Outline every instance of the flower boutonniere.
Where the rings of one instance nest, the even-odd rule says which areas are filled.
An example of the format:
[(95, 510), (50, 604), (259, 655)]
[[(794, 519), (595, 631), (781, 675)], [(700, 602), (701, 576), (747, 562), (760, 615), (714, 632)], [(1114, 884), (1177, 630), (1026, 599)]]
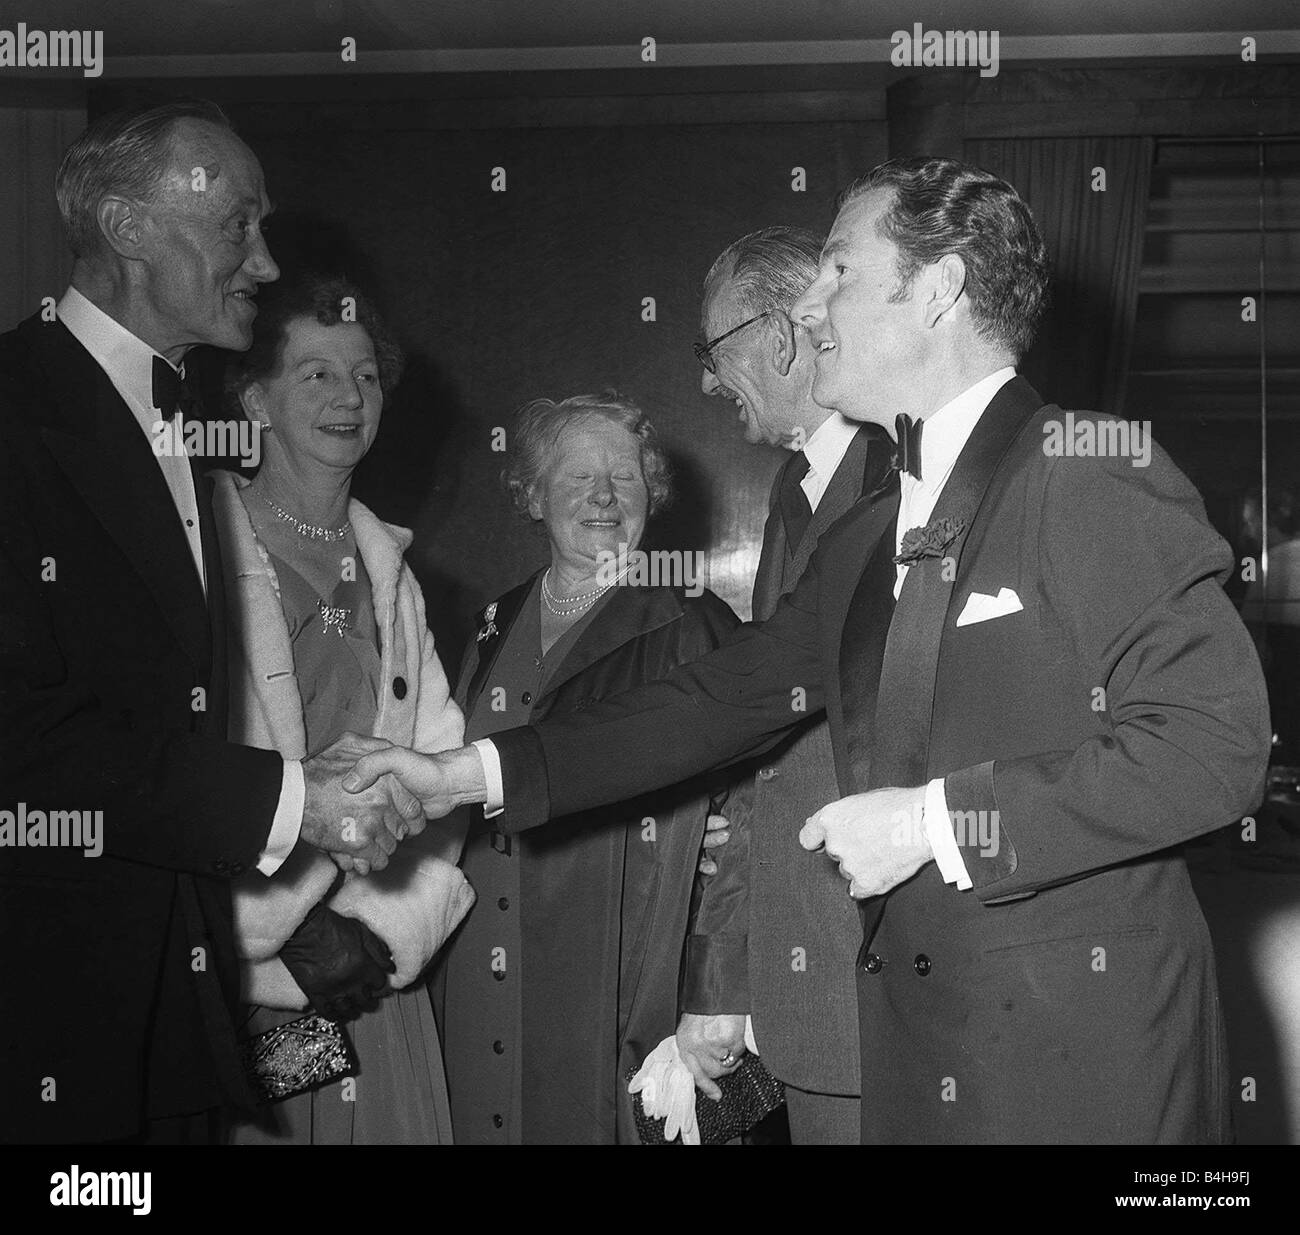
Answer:
[(487, 606), (484, 612), (484, 626), (477, 632), (476, 642), (482, 642), (498, 635), (499, 631), (494, 621), (499, 603), (494, 601)]
[(924, 526), (907, 530), (902, 541), (900, 551), (892, 560), (897, 564), (911, 565), (924, 559), (942, 557), (948, 549), (966, 530), (966, 523), (964, 519), (944, 518)]

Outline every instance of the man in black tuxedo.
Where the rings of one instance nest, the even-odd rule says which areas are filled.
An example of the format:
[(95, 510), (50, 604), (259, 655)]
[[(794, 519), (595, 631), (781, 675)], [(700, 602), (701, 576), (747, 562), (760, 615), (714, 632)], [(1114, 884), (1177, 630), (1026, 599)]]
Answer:
[[(116, 113), (98, 121), (68, 150), (58, 175), (58, 202), (76, 257), (70, 288), (56, 306), (0, 338), (0, 724), (5, 748), (0, 790), (0, 911), (3, 915), (0, 1140), (42, 1142), (202, 1138), (211, 1109), (248, 1100), (231, 1020), (238, 996), (228, 880), (252, 866), (270, 875), (300, 841), (331, 852), (342, 865), (382, 866), (402, 834), (424, 826), (418, 803), (391, 782), (366, 795), (347, 795), (338, 780), (366, 743), (345, 741), (302, 764), (225, 742), (226, 693), (222, 577), (206, 482), (187, 456), (154, 452), (159, 421), (189, 407), (179, 367), (192, 345), (248, 348), (257, 286), (278, 276), (259, 229), (268, 205), (259, 163), (211, 104), (182, 103)], [(384, 985), (383, 959), (358, 926), (316, 915), (294, 941), (294, 967), (320, 1007)], [(62, 811), (101, 821), (94, 846), (68, 844), (85, 836)]]
[[(853, 964), (861, 939), (861, 920), (834, 869), (797, 843), (803, 821), (838, 793), (829, 730), (823, 713), (794, 728), (761, 762), (752, 778), (727, 801), (728, 841), (711, 854), (723, 874), (740, 867), (748, 893), (747, 935), (701, 934), (688, 937), (678, 1049), (703, 1086), (724, 1072), (716, 1048), (744, 1054), (747, 1009), (751, 1035), (767, 1068), (785, 1083), (791, 1141), (799, 1145), (859, 1142), (858, 1016)], [(893, 444), (878, 426), (854, 422), (814, 402), (815, 355), (807, 331), (791, 323), (788, 312), (817, 274), (822, 238), (795, 227), (769, 227), (745, 236), (723, 250), (706, 277), (701, 321), (706, 342), (698, 346), (704, 394), (735, 401), (749, 442), (782, 447), (792, 452), (774, 480), (753, 594), (754, 620), (769, 618), (782, 595), (794, 589), (823, 534), (864, 494), (872, 493), (889, 468)]]
[(435, 813), (466, 799), (505, 809), (498, 826), (513, 832), (617, 794), (636, 792), (765, 749), (790, 726), (791, 698), (828, 711), (840, 794), (805, 825), (804, 844), (824, 848), (862, 904), (864, 933), (857, 964), (865, 1142), (1221, 1142), (1229, 1136), (1228, 1079), (1212, 949), (1178, 844), (1233, 822), (1259, 800), (1270, 742), (1265, 685), (1251, 641), (1221, 587), (1233, 561), (1185, 476), (1134, 427), (1047, 405), (1012, 369), (1030, 345), (1047, 287), (1046, 254), (1028, 209), (1010, 185), (979, 169), (942, 158), (883, 163), (846, 190), (814, 283), (792, 312), (819, 349), (815, 399), (865, 423), (896, 424), (900, 478), (857, 505), (827, 533), (796, 588), (765, 623), (745, 626), (718, 650), (657, 682), (557, 723), (496, 734), (490, 746), (430, 760), (396, 749), (365, 756), (348, 785), (395, 770)]

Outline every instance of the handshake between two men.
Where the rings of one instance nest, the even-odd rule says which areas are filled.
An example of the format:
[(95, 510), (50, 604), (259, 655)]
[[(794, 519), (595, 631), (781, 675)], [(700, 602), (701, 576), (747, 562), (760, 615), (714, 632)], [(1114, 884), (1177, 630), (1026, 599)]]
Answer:
[(423, 831), (426, 819), (440, 819), (462, 804), (485, 801), (486, 792), (480, 759), (472, 748), (466, 747), (434, 755), (422, 755), (379, 739), (348, 732), (303, 764), (306, 791), (300, 840), (327, 853), (341, 869), (363, 874), (383, 869), (400, 842)]
[[(399, 841), (422, 830), (426, 819), (443, 818), (461, 805), (487, 801), (487, 784), (479, 752), (468, 746), (427, 756), (374, 738), (347, 734), (307, 764), (308, 800), (304, 816), (303, 839), (328, 851), (343, 869), (382, 869)], [(883, 788), (833, 801), (809, 818), (800, 832), (800, 844), (808, 851), (824, 851), (849, 883), (848, 894), (858, 899), (884, 894), (907, 880), (934, 857), (923, 823), (926, 786), (910, 788)]]

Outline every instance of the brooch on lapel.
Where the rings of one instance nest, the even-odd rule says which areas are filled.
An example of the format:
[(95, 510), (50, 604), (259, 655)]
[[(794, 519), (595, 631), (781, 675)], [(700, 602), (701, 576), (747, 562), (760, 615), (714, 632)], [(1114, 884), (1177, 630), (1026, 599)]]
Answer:
[(322, 629), (327, 632), (332, 630), (340, 639), (344, 638), (345, 631), (352, 629), (352, 609), (347, 607), (333, 606), (326, 603), (324, 599), (318, 599), (318, 608), (322, 621)]
[(482, 642), (499, 634), (499, 630), (496, 626), (494, 620), (499, 603), (494, 601), (487, 606), (484, 612), (485, 625), (477, 632), (476, 642)]
[(909, 529), (905, 532), (899, 552), (892, 560), (897, 564), (912, 564), (931, 557), (938, 558), (966, 531), (966, 522), (962, 519), (944, 518), (922, 527)]

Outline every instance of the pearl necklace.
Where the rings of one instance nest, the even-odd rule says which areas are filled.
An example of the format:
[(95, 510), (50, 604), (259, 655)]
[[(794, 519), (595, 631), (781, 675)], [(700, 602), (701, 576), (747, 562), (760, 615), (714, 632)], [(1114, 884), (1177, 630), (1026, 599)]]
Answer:
[(549, 590), (548, 583), (550, 567), (542, 578), (541, 590), (543, 601), (546, 607), (554, 616), (561, 617), (575, 616), (594, 605), (595, 601), (619, 581), (627, 570), (621, 571), (614, 579), (591, 592), (568, 598), (558, 598)]
[(351, 522), (347, 521), (336, 529), (330, 529), (311, 524), (294, 516), (265, 495), (259, 495), (277, 517), (291, 525), (302, 537), (315, 541), (336, 542), (345, 539), (352, 529)]

